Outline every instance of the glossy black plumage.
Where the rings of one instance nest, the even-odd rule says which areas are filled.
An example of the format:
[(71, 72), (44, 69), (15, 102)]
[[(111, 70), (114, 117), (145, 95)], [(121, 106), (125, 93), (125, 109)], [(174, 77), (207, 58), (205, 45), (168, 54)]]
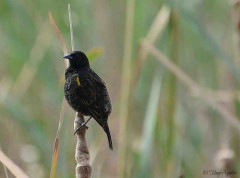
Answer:
[(73, 51), (70, 55), (63, 57), (69, 59), (70, 65), (65, 71), (65, 75), (66, 83), (65, 81), (64, 91), (65, 97), (70, 106), (76, 111), (82, 113), (83, 115), (93, 117), (99, 124), (104, 130), (107, 135), (109, 144), (109, 148), (112, 149), (112, 143), (110, 131), (108, 125), (108, 118), (111, 112), (111, 103), (107, 89), (105, 84), (103, 80), (91, 69), (87, 58), (85, 54), (79, 51)]

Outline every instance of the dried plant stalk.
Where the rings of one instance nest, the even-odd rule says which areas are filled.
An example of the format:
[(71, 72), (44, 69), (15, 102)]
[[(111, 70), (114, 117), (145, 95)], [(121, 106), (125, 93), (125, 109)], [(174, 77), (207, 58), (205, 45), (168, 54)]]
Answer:
[[(65, 99), (63, 99), (62, 103), (62, 107), (61, 107), (59, 123), (58, 128), (55, 139), (54, 144), (53, 151), (52, 162), (51, 167), (50, 178), (55, 178), (56, 176), (57, 163), (58, 159), (59, 152), (60, 138), (59, 140), (60, 131), (62, 127), (62, 124), (64, 119), (64, 115), (65, 109), (64, 111), (65, 105)], [(64, 55), (67, 55), (68, 53), (68, 52), (65, 41), (58, 27), (55, 22), (54, 18), (52, 16), (50, 11), (49, 13), (49, 19), (53, 29), (55, 32), (58, 38), (62, 48)], [(65, 63), (66, 69), (69, 65), (69, 62), (66, 60), (65, 59)]]
[(21, 168), (20, 168), (8, 157), (0, 150), (0, 163), (1, 161), (3, 165), (6, 166), (11, 173), (18, 178), (29, 178), (29, 176), (24, 172), (23, 172)]
[[(77, 143), (76, 147), (75, 158), (77, 163), (76, 170), (76, 178), (89, 178), (91, 177), (92, 169), (90, 165), (90, 156), (86, 141), (85, 136), (87, 128), (85, 127), (81, 129), (76, 133), (77, 137)], [(75, 121), (74, 124), (74, 128), (75, 130), (81, 126), (81, 124), (85, 122), (83, 115), (80, 113), (76, 113)]]

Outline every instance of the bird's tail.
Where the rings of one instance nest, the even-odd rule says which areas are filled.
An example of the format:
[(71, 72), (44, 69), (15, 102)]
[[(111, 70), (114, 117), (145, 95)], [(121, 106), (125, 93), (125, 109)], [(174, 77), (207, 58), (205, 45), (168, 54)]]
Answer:
[(112, 151), (113, 149), (111, 135), (109, 128), (107, 123), (102, 126), (106, 134), (108, 139), (109, 147)]

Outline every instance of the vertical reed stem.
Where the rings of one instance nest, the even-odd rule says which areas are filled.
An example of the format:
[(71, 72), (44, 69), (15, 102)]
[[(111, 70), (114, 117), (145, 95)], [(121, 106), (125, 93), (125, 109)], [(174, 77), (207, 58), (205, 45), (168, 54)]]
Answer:
[(73, 31), (72, 22), (71, 11), (71, 7), (69, 3), (68, 6), (68, 11), (69, 17), (70, 29), (71, 43), (72, 50), (73, 52), (75, 48), (74, 47), (74, 42)]
[[(85, 127), (81, 129), (76, 133), (77, 137), (77, 141), (75, 153), (75, 159), (77, 164), (76, 167), (76, 178), (89, 178), (91, 177), (92, 169), (90, 165), (90, 156), (87, 145), (85, 137), (86, 132), (86, 128)], [(68, 6), (68, 10), (70, 27), (71, 43), (72, 51), (74, 51), (74, 47), (73, 28), (71, 14), (71, 7), (69, 3)], [(78, 128), (85, 122), (84, 117), (81, 113), (76, 113), (76, 115), (74, 123), (74, 130), (76, 130)]]
[(123, 61), (122, 72), (121, 95), (119, 120), (120, 120), (119, 144), (119, 170), (118, 174), (120, 178), (124, 178), (125, 176), (126, 171), (125, 167), (126, 163), (126, 146), (127, 126), (128, 109), (129, 105), (129, 94), (130, 90), (131, 72), (131, 66), (132, 50), (133, 28), (134, 20), (134, 16), (135, 0), (130, 0), (126, 1), (126, 20), (125, 31), (124, 48)]

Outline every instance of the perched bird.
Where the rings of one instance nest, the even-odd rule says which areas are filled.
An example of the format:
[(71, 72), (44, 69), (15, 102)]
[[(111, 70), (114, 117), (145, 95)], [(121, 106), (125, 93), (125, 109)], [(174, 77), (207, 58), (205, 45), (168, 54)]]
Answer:
[(85, 116), (89, 116), (89, 119), (78, 128), (75, 133), (80, 129), (85, 126), (90, 119), (94, 118), (103, 129), (107, 135), (108, 140), (109, 144), (109, 148), (112, 150), (113, 149), (110, 131), (108, 125), (108, 118), (112, 110), (110, 98), (105, 84), (103, 80), (90, 68), (89, 62), (87, 56), (83, 52), (79, 51), (73, 51), (72, 53), (63, 57), (69, 60), (70, 65), (65, 71), (65, 79), (66, 81), (64, 87), (64, 94), (66, 99), (69, 104), (75, 111), (80, 113)]

